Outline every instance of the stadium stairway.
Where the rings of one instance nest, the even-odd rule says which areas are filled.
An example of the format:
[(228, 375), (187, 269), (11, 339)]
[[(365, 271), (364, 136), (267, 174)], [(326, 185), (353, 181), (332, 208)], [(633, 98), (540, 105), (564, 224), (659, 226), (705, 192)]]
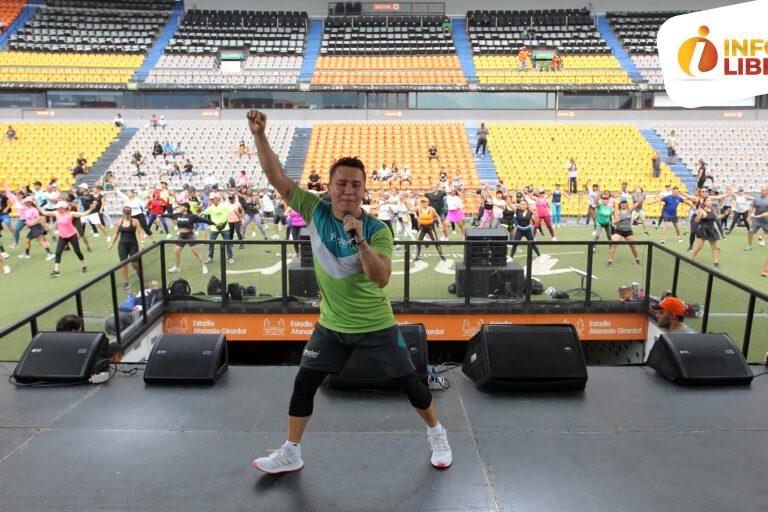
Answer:
[(465, 18), (451, 18), (453, 38), (460, 64), (463, 72), (468, 83), (477, 83), (478, 79), (474, 63), (472, 51), (467, 38), (465, 22)]
[(628, 73), (630, 79), (635, 82), (639, 82), (644, 80), (642, 75), (626, 52), (621, 43), (611, 28), (610, 24), (604, 16), (597, 16), (597, 27), (601, 35), (608, 45), (614, 55), (621, 65), (624, 71)]
[(27, 21), (31, 19), (34, 15), (38, 6), (45, 4), (44, 0), (29, 0), (24, 6), (22, 10), (17, 17), (0, 36), (0, 50), (5, 50), (11, 36), (18, 30), (25, 25)]
[(299, 76), (299, 82), (308, 83), (312, 80), (320, 50), (323, 33), (323, 21), (320, 19), (311, 19), (310, 24), (309, 31), (302, 65)]
[(81, 183), (86, 183), (91, 187), (102, 178), (104, 174), (110, 167), (113, 162), (120, 154), (124, 148), (138, 131), (138, 128), (123, 128), (101, 156), (93, 165), (87, 174), (82, 178)]
[[(485, 157), (476, 156), (475, 160), (475, 164), (480, 182), (488, 182), (491, 187), (495, 187), (498, 182), (499, 178), (492, 159), (490, 148), (488, 148)], [(469, 141), (471, 153), (474, 155), (477, 142), (477, 128), (468, 128), (466, 129)]]
[(183, 2), (176, 2), (173, 10), (164, 28), (153, 46), (148, 53), (142, 65), (133, 76), (132, 81), (145, 81), (150, 72), (158, 62), (170, 40), (176, 32), (181, 22), (183, 16), (184, 10)]
[[(679, 163), (669, 166), (673, 172), (682, 182), (687, 188), (689, 193), (694, 193), (696, 189), (696, 182), (692, 171), (685, 165)], [(655, 130), (650, 129), (640, 130), (639, 131), (652, 147), (654, 151), (658, 152), (665, 161), (668, 154), (668, 146), (658, 134)]]
[(287, 176), (296, 181), (299, 182), (304, 169), (304, 164), (308, 153), (311, 130), (310, 128), (296, 128), (290, 148), (284, 167)]

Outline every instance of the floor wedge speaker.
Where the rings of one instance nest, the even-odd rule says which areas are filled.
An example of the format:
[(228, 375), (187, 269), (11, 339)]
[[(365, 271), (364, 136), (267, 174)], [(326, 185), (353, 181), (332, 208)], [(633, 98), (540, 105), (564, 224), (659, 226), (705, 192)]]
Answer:
[[(344, 369), (338, 375), (331, 374), (326, 381), (326, 386), (333, 389), (395, 389), (395, 385), (378, 366), (360, 351), (353, 351)], [(426, 380), (428, 355), (426, 331), (423, 324), (399, 325), (399, 330), (402, 335), (418, 377), (422, 380)]]
[(650, 351), (647, 364), (662, 376), (680, 385), (750, 385), (753, 375), (741, 352), (726, 334), (665, 334), (659, 337)]
[(164, 334), (158, 341), (151, 351), (146, 367), (144, 377), (145, 383), (184, 384), (215, 384), (228, 368), (228, 355), (226, 338), (222, 335), (204, 335)]
[(108, 340), (104, 333), (90, 332), (39, 332), (31, 341), (14, 371), (14, 379), (20, 383), (64, 383), (87, 382), (91, 375), (104, 371), (109, 365), (109, 355)]
[(464, 374), (481, 386), (492, 389), (565, 390), (584, 390), (588, 377), (583, 352), (575, 328), (567, 324), (521, 324), (517, 325), (483, 325), (477, 334), (470, 340), (463, 366)]

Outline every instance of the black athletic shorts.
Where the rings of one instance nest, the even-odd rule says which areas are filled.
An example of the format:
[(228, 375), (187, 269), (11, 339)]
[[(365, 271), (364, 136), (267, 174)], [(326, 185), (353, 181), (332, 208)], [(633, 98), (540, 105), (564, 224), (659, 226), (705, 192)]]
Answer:
[(621, 230), (615, 229), (613, 232), (614, 235), (618, 235), (625, 238), (631, 236), (633, 236), (633, 231), (632, 229), (628, 230)]
[(36, 239), (38, 236), (45, 235), (46, 231), (42, 224), (37, 224), (29, 227), (29, 231), (26, 236), (27, 239), (32, 240)]
[(323, 372), (338, 373), (343, 369), (353, 350), (361, 351), (384, 371), (389, 378), (397, 378), (407, 376), (414, 372), (415, 368), (412, 363), (405, 340), (396, 325), (385, 329), (367, 333), (348, 334), (327, 329), (318, 323), (311, 337), (304, 350), (301, 361), (301, 367)]
[(118, 243), (118, 253), (120, 261), (124, 261), (131, 256), (139, 252), (138, 243)]
[(186, 245), (190, 245), (190, 247), (196, 246), (196, 238), (194, 232), (180, 232), (177, 237), (178, 239), (175, 243), (175, 245), (182, 248)]

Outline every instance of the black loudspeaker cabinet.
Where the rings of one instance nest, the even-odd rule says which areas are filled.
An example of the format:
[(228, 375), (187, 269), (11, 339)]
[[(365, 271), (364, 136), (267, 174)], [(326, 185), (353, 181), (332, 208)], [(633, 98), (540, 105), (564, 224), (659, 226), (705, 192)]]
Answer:
[(575, 328), (568, 324), (522, 324), (518, 325), (483, 325), (479, 332), (470, 340), (463, 366), (464, 374), (479, 385), (491, 389), (562, 390), (584, 390), (588, 377), (583, 352)]
[(300, 262), (293, 261), (289, 264), (288, 275), (289, 295), (300, 297), (319, 297), (319, 288), (313, 266), (306, 267)]
[(104, 333), (96, 332), (39, 332), (31, 341), (14, 371), (14, 379), (20, 383), (66, 383), (87, 382), (91, 375), (101, 372), (108, 368), (110, 359), (107, 338)]
[[(312, 248), (310, 243), (304, 243), (299, 246), (300, 261), (302, 267), (313, 267), (313, 255)], [(307, 228), (301, 228), (299, 234), (299, 241), (310, 241), (309, 232)]]
[(475, 243), (466, 244), (464, 258), (470, 261), (472, 267), (488, 266), (499, 267), (503, 267), (506, 263), (507, 245), (499, 243), (489, 244), (478, 243), (478, 241), (483, 241), (504, 242), (508, 240), (508, 234), (506, 230), (498, 228), (494, 229), (487, 229), (471, 228), (466, 230), (466, 241)]
[[(522, 297), (524, 293), (524, 272), (522, 266), (514, 262), (497, 267), (479, 266), (470, 268), (469, 285), (470, 296), (477, 297), (486, 297), (490, 295)], [(457, 296), (461, 297), (465, 296), (466, 275), (467, 271), (465, 263), (459, 263), (456, 267), (456, 274)]]
[(222, 335), (206, 335), (164, 334), (153, 348), (146, 365), (144, 376), (145, 383), (152, 384), (158, 383), (169, 384), (215, 384), (228, 369), (228, 355), (226, 338)]
[[(326, 380), (326, 386), (333, 389), (385, 389), (392, 390), (397, 388), (394, 384), (378, 366), (360, 351), (353, 351), (344, 369), (338, 375), (331, 374)], [(426, 331), (423, 324), (409, 324), (398, 326), (405, 341), (412, 363), (416, 369), (416, 373), (420, 380), (426, 381), (427, 373), (428, 352)]]
[(749, 385), (753, 378), (753, 374), (741, 352), (727, 334), (670, 334), (664, 333), (657, 339), (649, 354), (647, 365), (664, 377), (680, 385)]

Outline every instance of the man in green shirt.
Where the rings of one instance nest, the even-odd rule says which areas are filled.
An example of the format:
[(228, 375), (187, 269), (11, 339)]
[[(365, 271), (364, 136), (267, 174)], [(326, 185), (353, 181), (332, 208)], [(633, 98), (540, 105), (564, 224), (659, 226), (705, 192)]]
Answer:
[(313, 397), (328, 373), (338, 373), (343, 369), (353, 350), (361, 350), (384, 371), (407, 396), (428, 427), (428, 439), (432, 448), (431, 464), (438, 468), (448, 468), (453, 461), (445, 429), (440, 425), (430, 391), (417, 377), (404, 340), (396, 325), (389, 298), (384, 290), (391, 276), (392, 235), (384, 223), (364, 212), (361, 207), (366, 179), (364, 164), (356, 158), (341, 158), (331, 167), (329, 179), (330, 204), (301, 188), (285, 174), (265, 135), (266, 115), (253, 109), (247, 115), (261, 167), (270, 183), (306, 221), (313, 251), (314, 267), (322, 298), (320, 305), (320, 319), (303, 353), (300, 369), (296, 377), (289, 409), (287, 442), (269, 456), (256, 459), (251, 464), (257, 469), (271, 474), (295, 471), (303, 467), (299, 443), (313, 411)]
[[(214, 240), (220, 235), (225, 241), (230, 239), (228, 222), (228, 218), (231, 211), (230, 207), (223, 203), (218, 193), (214, 193), (210, 195), (211, 204), (202, 213), (209, 216), (213, 224), (210, 229), (209, 239)], [(214, 258), (215, 245), (211, 243), (208, 247), (208, 257), (205, 264), (213, 262)], [(227, 255), (229, 265), (234, 263), (232, 248), (231, 244), (226, 244)]]

